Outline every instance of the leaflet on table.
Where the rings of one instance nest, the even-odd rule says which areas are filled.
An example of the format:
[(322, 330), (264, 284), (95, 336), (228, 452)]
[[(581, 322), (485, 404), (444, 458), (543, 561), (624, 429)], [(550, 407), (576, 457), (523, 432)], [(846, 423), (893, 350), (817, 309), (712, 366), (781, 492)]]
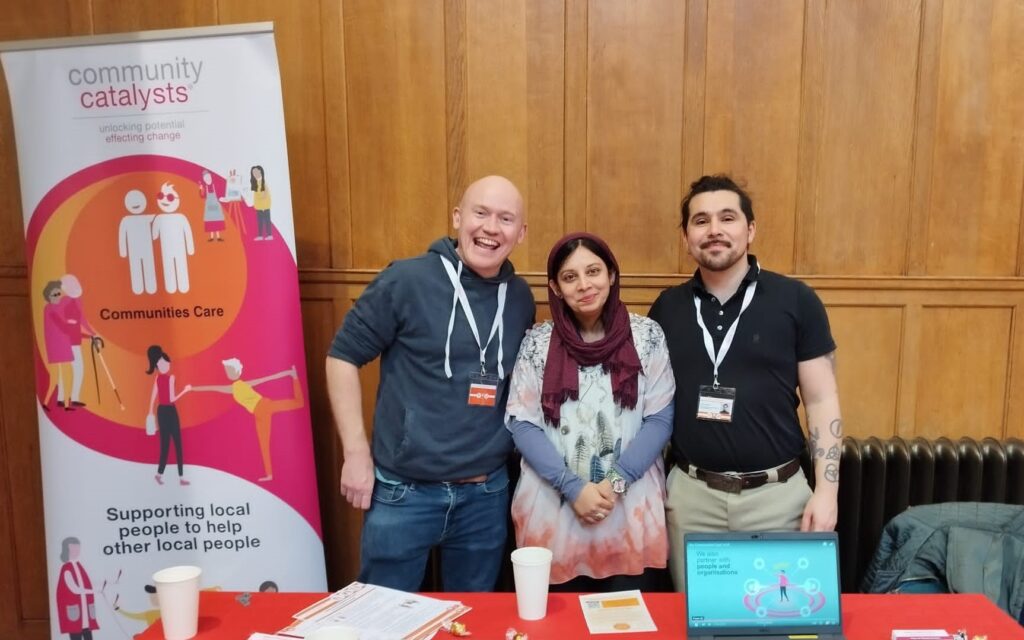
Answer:
[(353, 582), (341, 590), (307, 607), (293, 616), (295, 622), (277, 632), (289, 636), (304, 637), (322, 626), (342, 625), (359, 629), (361, 640), (426, 640), (432, 637), (445, 621), (453, 620), (471, 609), (458, 601), (446, 601), (374, 585)]
[(639, 590), (624, 591), (580, 596), (581, 606), (590, 634), (645, 632), (657, 630)]

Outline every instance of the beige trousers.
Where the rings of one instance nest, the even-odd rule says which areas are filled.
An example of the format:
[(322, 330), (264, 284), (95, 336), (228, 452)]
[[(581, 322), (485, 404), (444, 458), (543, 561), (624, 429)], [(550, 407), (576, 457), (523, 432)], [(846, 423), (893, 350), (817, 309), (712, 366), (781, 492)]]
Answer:
[(670, 552), (669, 567), (676, 590), (685, 591), (685, 561), (683, 543), (684, 534), (688, 532), (733, 531), (790, 531), (799, 529), (804, 509), (812, 494), (803, 471), (799, 470), (784, 483), (770, 483), (736, 494), (709, 488), (705, 482), (692, 478), (677, 466), (670, 471), (667, 481), (666, 521), (668, 531)]

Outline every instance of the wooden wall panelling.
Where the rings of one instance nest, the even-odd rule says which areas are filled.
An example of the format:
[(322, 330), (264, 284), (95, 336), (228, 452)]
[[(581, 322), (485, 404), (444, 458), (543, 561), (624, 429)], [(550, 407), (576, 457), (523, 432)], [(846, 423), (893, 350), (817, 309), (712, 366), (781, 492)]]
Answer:
[[(219, 21), (224, 24), (266, 21), (273, 21), (280, 69), (287, 138), (291, 193), (297, 255), (300, 267), (327, 267), (331, 260), (325, 141), (323, 48), (319, 4), (308, 2), (279, 2), (275, 0), (218, 0)], [(273, 193), (275, 177), (268, 172), (265, 180)]]
[[(11, 106), (5, 77), (0, 73), (0, 188), (0, 245), (0, 266), (14, 266), (21, 267), (25, 265), (23, 217)], [(76, 0), (41, 2), (37, 0), (7, 0), (3, 8), (4, 19), (0, 21), (0, 41), (62, 37), (88, 33), (91, 25), (87, 0)]]
[(635, 0), (628, 2), (595, 2), (588, 8), (588, 196), (587, 229), (611, 240), (623, 271), (646, 273), (675, 271), (678, 264), (679, 239), (674, 230), (674, 214), (679, 198), (682, 96), (683, 59), (685, 36), (685, 5), (671, 0)]
[(1024, 439), (1024, 301), (1017, 299), (1013, 310), (1011, 346), (1009, 350), (1010, 366), (1008, 373), (1006, 419), (1004, 437), (1014, 437)]
[(903, 334), (903, 307), (893, 305), (858, 305), (828, 304), (827, 308), (833, 336), (837, 345), (837, 372), (845, 434), (859, 438), (872, 436), (885, 437), (896, 435), (896, 420), (899, 385), (901, 346)]
[(803, 158), (798, 180), (813, 183), (813, 193), (798, 200), (798, 268), (801, 273), (857, 274), (901, 274), (905, 272), (907, 223), (909, 210), (915, 84), (920, 23), (920, 1), (904, 0), (883, 3), (865, 2), (807, 3), (804, 62), (815, 65), (804, 81), (802, 108), (814, 113), (800, 123), (811, 128), (802, 131), (801, 154), (814, 154), (816, 158)]
[(925, 0), (922, 6), (921, 33), (919, 41), (915, 127), (912, 168), (911, 200), (907, 244), (907, 275), (918, 276), (925, 275), (927, 270), (929, 212), (928, 206), (931, 196), (933, 160), (936, 125), (936, 113), (942, 22), (943, 0)]
[(588, 164), (587, 160), (588, 138), (588, 4), (587, 0), (565, 0), (564, 83), (564, 224), (566, 229), (586, 229), (588, 202)]
[[(11, 538), (3, 541), (12, 553), (9, 575), (14, 580), (12, 598), (5, 601), (5, 608), (13, 607), (19, 628), (27, 628), (45, 623), (48, 617), (47, 558), (42, 515), (42, 483), (40, 467), (39, 431), (35, 406), (35, 378), (31, 364), (33, 341), (27, 339), (8, 340), (0, 353), (0, 369), (13, 374), (0, 377), (0, 397), (2, 449), (6, 454), (6, 476), (4, 480), (7, 490), (1, 502), (6, 502), (8, 508), (2, 517), (10, 515), (13, 525)], [(31, 313), (28, 299), (23, 295), (8, 295), (6, 291), (0, 298), (0, 324), (9, 336), (32, 336)]]
[(986, 436), (1003, 437), (1005, 430), (1005, 408), (1010, 356), (1012, 307), (924, 306), (921, 317), (922, 330), (919, 366), (921, 371), (914, 394), (916, 399), (915, 435), (931, 438), (954, 433), (979, 440)]
[(421, 254), (430, 242), (447, 233), (449, 217), (446, 163), (445, 41), (443, 4), (438, 0), (404, 0), (382, 3), (372, 0), (348, 0), (344, 1), (345, 52), (348, 95), (352, 243), (354, 267), (380, 268), (395, 258)]
[(302, 308), (313, 442), (326, 565), (329, 588), (336, 589), (355, 578), (358, 570), (358, 556), (353, 570), (352, 550), (358, 551), (358, 537), (353, 541), (344, 516), (346, 503), (339, 491), (339, 477), (342, 457), (339, 439), (335, 430), (326, 390), (325, 371), (325, 354), (336, 330), (335, 305), (331, 286), (303, 286)]
[(804, 14), (803, 0), (777, 0), (749, 3), (727, 0), (710, 3), (708, 16), (705, 125), (703, 173), (728, 173), (745, 182), (752, 196), (758, 232), (755, 251), (761, 263), (771, 269), (785, 273), (792, 273), (796, 194), (796, 173), (799, 131), (801, 63)]
[(561, 169), (563, 165), (564, 9), (560, 4), (541, 0), (488, 0), (466, 4), (466, 63), (467, 67), (465, 137), (449, 139), (449, 144), (465, 144), (465, 183), (488, 174), (503, 174), (517, 184), (523, 194), (529, 217), (528, 233), (524, 242), (511, 257), (520, 270), (543, 270), (550, 247), (563, 233), (563, 194)]
[[(708, 0), (687, 0), (686, 5), (682, 90), (680, 183), (673, 209), (664, 213), (666, 220), (671, 219), (676, 229), (681, 221), (680, 205), (683, 194), (687, 193), (691, 183), (705, 173), (704, 156), (706, 113), (706, 82), (708, 38)], [(695, 267), (695, 263), (689, 255), (684, 235), (680, 233), (676, 236), (677, 242), (676, 272), (691, 273)]]
[(128, 3), (117, 0), (90, 0), (93, 29), (95, 34), (130, 32), (146, 30), (166, 29), (213, 25), (217, 24), (217, 4), (204, 0), (138, 0)]
[(1024, 159), (1020, 133), (1024, 117), (1024, 65), (1019, 46), (1024, 37), (1024, 3), (999, 0), (981, 0), (969, 3), (950, 1), (943, 4), (939, 67), (937, 116), (929, 212), (927, 273), (931, 275), (1013, 275), (1019, 273), (1019, 237)]
[(344, 27), (341, 0), (324, 0), (321, 4), (321, 22), (323, 57), (323, 87), (324, 93), (326, 184), (331, 266), (336, 269), (352, 268), (352, 239), (349, 171), (348, 119), (347, 106), (348, 96), (345, 57)]

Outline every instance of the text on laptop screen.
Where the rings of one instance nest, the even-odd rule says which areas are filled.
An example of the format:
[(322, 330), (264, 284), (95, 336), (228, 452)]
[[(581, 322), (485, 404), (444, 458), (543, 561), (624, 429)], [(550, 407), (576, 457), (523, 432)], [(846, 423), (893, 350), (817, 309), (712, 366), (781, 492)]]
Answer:
[(688, 541), (686, 556), (688, 623), (693, 628), (737, 627), (742, 626), (770, 627), (836, 625), (840, 623), (839, 592), (835, 541), (831, 540), (767, 540)]

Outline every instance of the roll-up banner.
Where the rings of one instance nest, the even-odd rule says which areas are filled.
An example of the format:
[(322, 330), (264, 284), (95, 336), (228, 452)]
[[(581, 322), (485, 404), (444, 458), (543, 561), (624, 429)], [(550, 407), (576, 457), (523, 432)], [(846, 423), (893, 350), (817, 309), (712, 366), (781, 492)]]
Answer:
[(272, 24), (256, 24), (5, 44), (0, 49), (12, 104), (27, 248), (53, 638), (91, 628), (93, 638), (129, 638), (158, 617), (151, 575), (160, 568), (187, 563), (201, 566), (203, 589), (318, 591), (326, 589), (321, 528), (316, 491), (281, 88)]

